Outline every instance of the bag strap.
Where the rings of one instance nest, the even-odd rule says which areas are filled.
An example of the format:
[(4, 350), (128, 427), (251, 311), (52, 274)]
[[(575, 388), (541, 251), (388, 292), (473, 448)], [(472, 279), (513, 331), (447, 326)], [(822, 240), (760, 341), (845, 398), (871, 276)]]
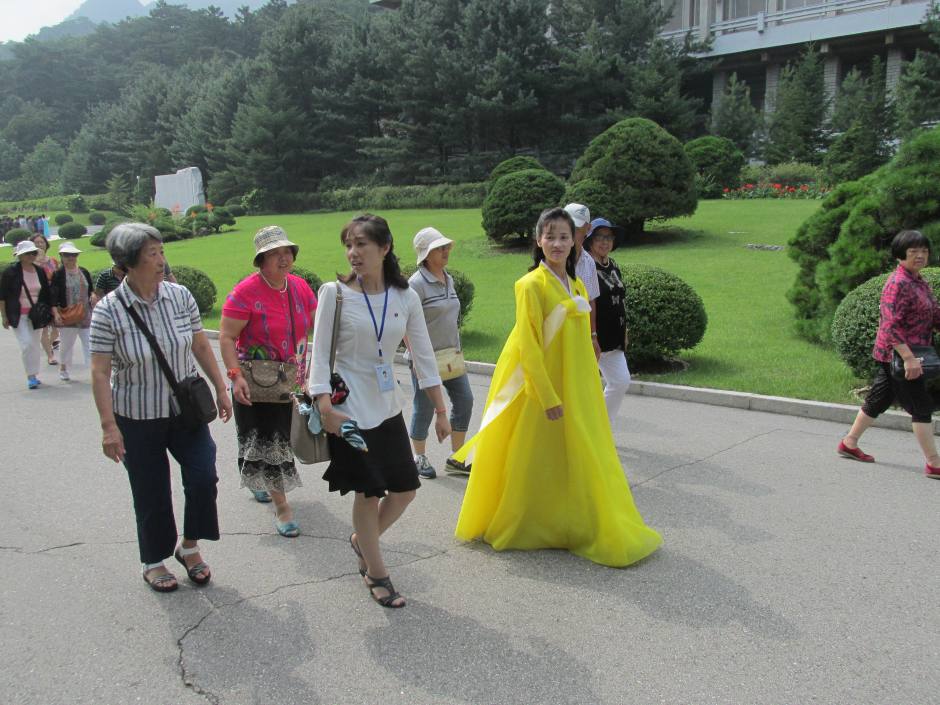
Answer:
[(294, 324), (294, 308), (292, 302), (291, 289), (289, 275), (286, 281), (288, 304), (288, 315), (290, 327), (290, 348), (296, 355), (296, 340)]
[[(25, 277), (22, 283), (22, 287), (26, 294), (28, 300), (29, 300), (31, 307), (35, 307), (35, 303), (32, 298), (28, 287), (26, 286)], [(41, 286), (40, 289), (41, 292)]]
[(336, 303), (332, 328), (330, 360), (330, 374), (333, 375), (336, 354), (336, 350), (343, 300), (342, 294), (338, 281), (335, 286), (336, 290)]
[(154, 336), (135, 309), (120, 296), (120, 292), (116, 292), (116, 295), (129, 315), (134, 321), (145, 337), (150, 345), (157, 359), (158, 363), (172, 390), (177, 397), (179, 396), (179, 386), (175, 376), (160, 347)]

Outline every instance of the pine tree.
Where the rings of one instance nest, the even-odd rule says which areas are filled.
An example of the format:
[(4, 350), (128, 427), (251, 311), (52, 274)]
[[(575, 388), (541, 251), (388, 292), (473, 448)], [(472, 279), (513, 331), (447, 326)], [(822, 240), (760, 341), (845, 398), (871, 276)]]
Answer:
[(788, 64), (781, 72), (774, 110), (769, 120), (765, 158), (771, 164), (794, 161), (816, 164), (820, 163), (825, 145), (824, 127), (828, 102), (824, 89), (824, 70), (820, 55), (813, 47), (809, 47), (796, 63)]
[(710, 123), (710, 134), (729, 139), (746, 155), (753, 154), (755, 146), (755, 137), (761, 125), (761, 116), (752, 103), (749, 85), (737, 79), (737, 73), (731, 73), (717, 106), (713, 106)]

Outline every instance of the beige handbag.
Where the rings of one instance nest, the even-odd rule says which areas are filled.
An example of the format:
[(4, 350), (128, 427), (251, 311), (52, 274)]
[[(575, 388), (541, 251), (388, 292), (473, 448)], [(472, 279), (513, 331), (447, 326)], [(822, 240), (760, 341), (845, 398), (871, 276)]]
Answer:
[(464, 357), (461, 350), (455, 347), (448, 347), (435, 352), (439, 374), (443, 382), (444, 381), (452, 380), (467, 373)]
[[(295, 386), (298, 368), (295, 363), (284, 362), (273, 360), (256, 360), (241, 360), (239, 364), (243, 376), (249, 386), (250, 398), (252, 402), (269, 403), (290, 403)], [(291, 342), (291, 349), (296, 348), (296, 341), (294, 333), (294, 314), (290, 286), (288, 281), (288, 315), (290, 320)]]

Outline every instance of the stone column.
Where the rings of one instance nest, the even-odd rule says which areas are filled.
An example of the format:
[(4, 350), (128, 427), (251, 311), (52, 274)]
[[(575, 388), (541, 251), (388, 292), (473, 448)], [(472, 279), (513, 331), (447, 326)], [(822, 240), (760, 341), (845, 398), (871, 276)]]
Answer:
[(889, 96), (893, 96), (897, 87), (903, 68), (903, 53), (901, 49), (893, 46), (888, 48), (886, 60), (886, 90)]
[(764, 114), (769, 115), (774, 112), (780, 75), (780, 65), (776, 63), (770, 63), (766, 65), (765, 84), (764, 107)]
[(716, 69), (712, 76), (712, 96), (711, 109), (713, 113), (721, 103), (728, 81), (728, 72), (723, 70)]
[(841, 62), (840, 57), (830, 54), (826, 54), (824, 60), (824, 89), (828, 104), (827, 113), (831, 115), (840, 84)]
[(700, 0), (699, 9), (698, 26), (698, 38), (703, 41), (709, 38), (711, 31), (711, 24), (716, 21), (718, 0)]

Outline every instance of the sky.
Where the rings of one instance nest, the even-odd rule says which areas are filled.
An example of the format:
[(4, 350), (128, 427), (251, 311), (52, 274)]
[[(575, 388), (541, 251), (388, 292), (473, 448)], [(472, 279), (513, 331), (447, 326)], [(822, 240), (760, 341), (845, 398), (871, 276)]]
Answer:
[(36, 33), (44, 26), (51, 26), (57, 24), (63, 20), (81, 5), (83, 0), (0, 0), (0, 42), (9, 40), (22, 41), (27, 35)]

